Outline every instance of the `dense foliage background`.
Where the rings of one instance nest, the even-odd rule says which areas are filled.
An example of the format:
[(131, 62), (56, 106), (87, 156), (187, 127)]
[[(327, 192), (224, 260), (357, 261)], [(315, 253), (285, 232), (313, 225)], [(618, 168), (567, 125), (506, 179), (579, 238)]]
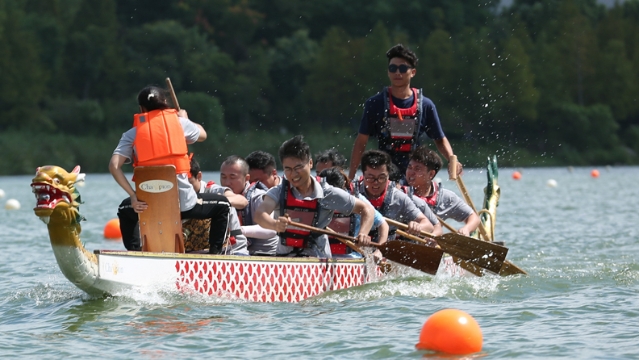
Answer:
[(470, 166), (481, 165), (486, 156), (496, 153), (505, 165), (639, 164), (639, 0), (627, 1), (608, 9), (592, 0), (516, 0), (506, 9), (494, 1), (432, 0), (326, 0), (320, 1), (286, 0), (0, 0), (0, 154), (0, 174), (31, 173), (37, 165), (56, 164), (70, 168), (79, 163), (86, 171), (106, 172), (108, 159), (122, 132), (131, 126), (138, 90), (149, 84), (163, 84), (166, 76), (171, 78), (182, 106), (194, 121), (204, 124), (210, 139), (194, 147), (205, 169), (214, 170), (225, 156), (260, 149), (275, 152), (281, 141), (297, 133), (305, 133), (315, 152), (334, 145), (348, 157), (361, 115), (363, 101), (388, 83), (385, 51), (400, 41), (414, 49), (421, 59), (414, 84), (436, 103), (445, 131), (460, 159)]

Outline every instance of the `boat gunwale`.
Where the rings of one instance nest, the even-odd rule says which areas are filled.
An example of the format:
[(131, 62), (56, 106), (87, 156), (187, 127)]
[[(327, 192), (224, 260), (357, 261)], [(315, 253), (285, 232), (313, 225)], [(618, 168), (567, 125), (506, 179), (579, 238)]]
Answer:
[(366, 264), (365, 258), (354, 259), (336, 258), (298, 257), (266, 256), (253, 256), (206, 254), (192, 253), (150, 252), (134, 251), (112, 250), (102, 250), (96, 249), (93, 254), (101, 255), (133, 257), (156, 258), (166, 258), (180, 260), (198, 259), (199, 260), (220, 260), (229, 261), (252, 262), (277, 262), (306, 263), (357, 264)]

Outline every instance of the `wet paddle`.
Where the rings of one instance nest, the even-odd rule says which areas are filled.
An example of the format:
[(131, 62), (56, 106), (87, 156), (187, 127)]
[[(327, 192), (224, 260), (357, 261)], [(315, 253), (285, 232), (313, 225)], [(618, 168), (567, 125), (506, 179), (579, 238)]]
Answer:
[[(506, 276), (520, 274), (528, 275), (527, 272), (508, 260), (504, 260), (504, 262), (501, 268), (497, 273), (501, 276)], [(466, 201), (477, 215), (477, 211), (470, 197), (463, 181), (461, 177), (457, 177), (456, 179), (458, 187), (459, 187)], [(480, 232), (485, 239), (487, 239), (487, 242), (495, 240), (489, 237), (487, 232), (482, 223), (480, 223), (479, 228)], [(441, 218), (440, 220), (443, 225), (450, 229), (449, 225), (447, 225)], [(450, 230), (455, 232), (457, 230)]]
[[(390, 260), (403, 265), (408, 266), (432, 275), (436, 274), (443, 256), (443, 251), (439, 249), (400, 241), (391, 241), (381, 245), (373, 243), (371, 245), (378, 248), (386, 259)], [(356, 238), (331, 231), (314, 227), (289, 220), (289, 225), (314, 232), (332, 236), (343, 242), (348, 246), (353, 245), (357, 242)]]
[[(448, 233), (440, 236), (436, 236), (427, 232), (421, 231), (421, 235), (435, 240), (442, 250), (458, 258), (469, 261), (475, 265), (486, 269), (495, 273), (499, 273), (509, 249), (493, 243), (480, 240), (459, 234), (453, 233)], [(408, 229), (408, 225), (385, 217), (388, 224), (404, 230)]]

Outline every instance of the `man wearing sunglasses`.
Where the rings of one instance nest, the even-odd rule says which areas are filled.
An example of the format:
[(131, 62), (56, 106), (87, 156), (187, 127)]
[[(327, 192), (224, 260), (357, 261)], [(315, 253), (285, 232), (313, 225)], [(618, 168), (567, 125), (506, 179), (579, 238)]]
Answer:
[[(401, 174), (405, 174), (410, 152), (419, 145), (419, 138), (424, 132), (430, 138), (434, 140), (439, 151), (447, 160), (454, 154), (451, 146), (443, 132), (434, 103), (429, 99), (423, 96), (420, 90), (410, 87), (410, 81), (416, 74), (417, 56), (409, 49), (398, 43), (386, 53), (389, 62), (387, 71), (391, 85), (367, 100), (365, 106), (357, 137), (353, 147), (349, 172), (349, 177), (353, 180), (370, 136), (377, 136), (380, 150), (387, 152), (391, 157), (393, 163), (398, 166)], [(462, 165), (458, 162), (457, 174), (462, 173)], [(454, 170), (449, 169), (449, 173)]]
[[(389, 180), (389, 169), (391, 162), (389, 154), (379, 150), (367, 150), (362, 156), (361, 164), (363, 175), (358, 181), (354, 182), (356, 191), (364, 195), (369, 201), (384, 217), (407, 224), (409, 233), (417, 235), (421, 231), (426, 231), (439, 236), (442, 232), (441, 225), (430, 209), (426, 208), (424, 213), (418, 209), (414, 202), (403, 192), (395, 187), (395, 183)], [(396, 228), (391, 225), (388, 237), (389, 241), (394, 239)], [(370, 235), (374, 240), (376, 235), (373, 230)]]

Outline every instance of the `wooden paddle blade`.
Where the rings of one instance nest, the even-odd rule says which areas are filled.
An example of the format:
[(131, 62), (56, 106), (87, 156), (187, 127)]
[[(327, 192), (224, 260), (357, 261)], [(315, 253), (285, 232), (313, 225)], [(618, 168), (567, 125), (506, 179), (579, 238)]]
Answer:
[(506, 257), (508, 248), (489, 242), (476, 239), (462, 235), (453, 233), (448, 233), (441, 236), (436, 237), (437, 242), (444, 251), (452, 255), (471, 262), (476, 265), (497, 274), (499, 273)]
[(424, 272), (432, 275), (436, 274), (443, 256), (443, 251), (439, 249), (397, 240), (395, 241), (390, 241), (379, 247), (379, 249), (387, 259), (398, 263)]
[(507, 260), (505, 261), (504, 261), (503, 265), (499, 273), (500, 276), (506, 276), (515, 275), (519, 274), (528, 275), (528, 273), (513, 263)]

